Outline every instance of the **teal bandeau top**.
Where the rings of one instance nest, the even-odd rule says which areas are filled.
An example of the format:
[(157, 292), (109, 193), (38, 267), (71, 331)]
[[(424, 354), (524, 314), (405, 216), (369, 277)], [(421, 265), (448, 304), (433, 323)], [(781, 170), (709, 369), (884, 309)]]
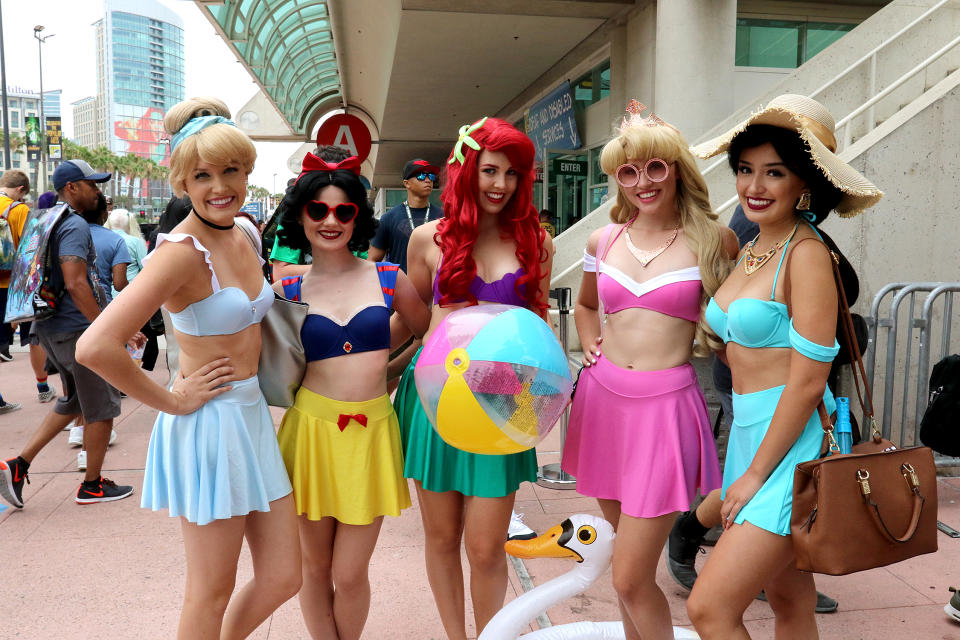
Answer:
[(774, 280), (770, 300), (765, 300), (754, 298), (740, 298), (731, 302), (727, 311), (722, 310), (712, 297), (705, 311), (705, 319), (713, 331), (725, 342), (732, 342), (748, 348), (762, 348), (769, 347), (792, 348), (808, 358), (822, 362), (831, 362), (839, 351), (840, 347), (835, 339), (833, 346), (824, 346), (807, 339), (797, 332), (788, 313), (786, 305), (774, 299), (777, 281), (789, 245), (789, 241), (781, 254)]

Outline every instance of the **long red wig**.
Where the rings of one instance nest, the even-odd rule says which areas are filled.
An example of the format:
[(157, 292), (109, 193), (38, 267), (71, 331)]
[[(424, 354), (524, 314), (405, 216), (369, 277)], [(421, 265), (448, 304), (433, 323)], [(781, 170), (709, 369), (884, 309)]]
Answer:
[[(528, 308), (542, 314), (549, 306), (542, 298), (539, 283), (545, 275), (540, 267), (546, 258), (537, 209), (532, 205), (535, 147), (527, 136), (505, 121), (492, 117), (469, 136), (482, 147), (479, 151), (465, 145), (461, 147), (464, 157), (463, 164), (456, 160), (445, 165), (442, 198), (444, 217), (439, 224), (437, 233), (442, 259), (438, 274), (438, 288), (441, 294), (440, 305), (444, 306), (466, 301), (477, 303), (469, 288), (477, 274), (476, 262), (472, 254), (478, 232), (478, 159), (482, 150), (505, 153), (517, 175), (517, 188), (498, 217), (501, 238), (513, 241), (516, 246), (515, 254), (524, 272), (516, 284), (518, 295), (526, 299)], [(525, 293), (519, 288), (525, 284)]]

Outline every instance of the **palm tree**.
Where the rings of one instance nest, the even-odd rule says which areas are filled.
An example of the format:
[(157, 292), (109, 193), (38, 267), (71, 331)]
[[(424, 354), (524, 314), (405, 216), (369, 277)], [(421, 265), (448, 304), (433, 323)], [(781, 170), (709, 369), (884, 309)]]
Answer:
[[(118, 167), (117, 165), (119, 157), (103, 145), (92, 150), (89, 162), (93, 168), (113, 174), (116, 174)], [(114, 175), (111, 188), (113, 197), (117, 198), (117, 176)]]

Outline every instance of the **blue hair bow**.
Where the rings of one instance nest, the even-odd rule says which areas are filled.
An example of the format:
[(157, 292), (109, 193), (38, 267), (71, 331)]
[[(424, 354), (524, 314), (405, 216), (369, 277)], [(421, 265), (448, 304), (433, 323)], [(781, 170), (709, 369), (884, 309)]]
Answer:
[(230, 119), (217, 115), (209, 115), (191, 118), (171, 139), (170, 148), (171, 154), (181, 142), (188, 137), (198, 133), (204, 129), (213, 125), (221, 123), (236, 127), (236, 124)]

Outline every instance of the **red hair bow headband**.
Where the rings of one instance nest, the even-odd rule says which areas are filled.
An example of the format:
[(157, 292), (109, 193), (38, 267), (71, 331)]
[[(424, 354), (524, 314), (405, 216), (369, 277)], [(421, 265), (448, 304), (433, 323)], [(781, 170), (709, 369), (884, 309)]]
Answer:
[(359, 177), (361, 174), (361, 162), (358, 156), (351, 156), (337, 163), (331, 163), (324, 160), (313, 154), (308, 152), (304, 158), (302, 163), (301, 172), (296, 180), (298, 180), (306, 173), (314, 171), (323, 171), (330, 172), (338, 170), (345, 170), (353, 172)]

